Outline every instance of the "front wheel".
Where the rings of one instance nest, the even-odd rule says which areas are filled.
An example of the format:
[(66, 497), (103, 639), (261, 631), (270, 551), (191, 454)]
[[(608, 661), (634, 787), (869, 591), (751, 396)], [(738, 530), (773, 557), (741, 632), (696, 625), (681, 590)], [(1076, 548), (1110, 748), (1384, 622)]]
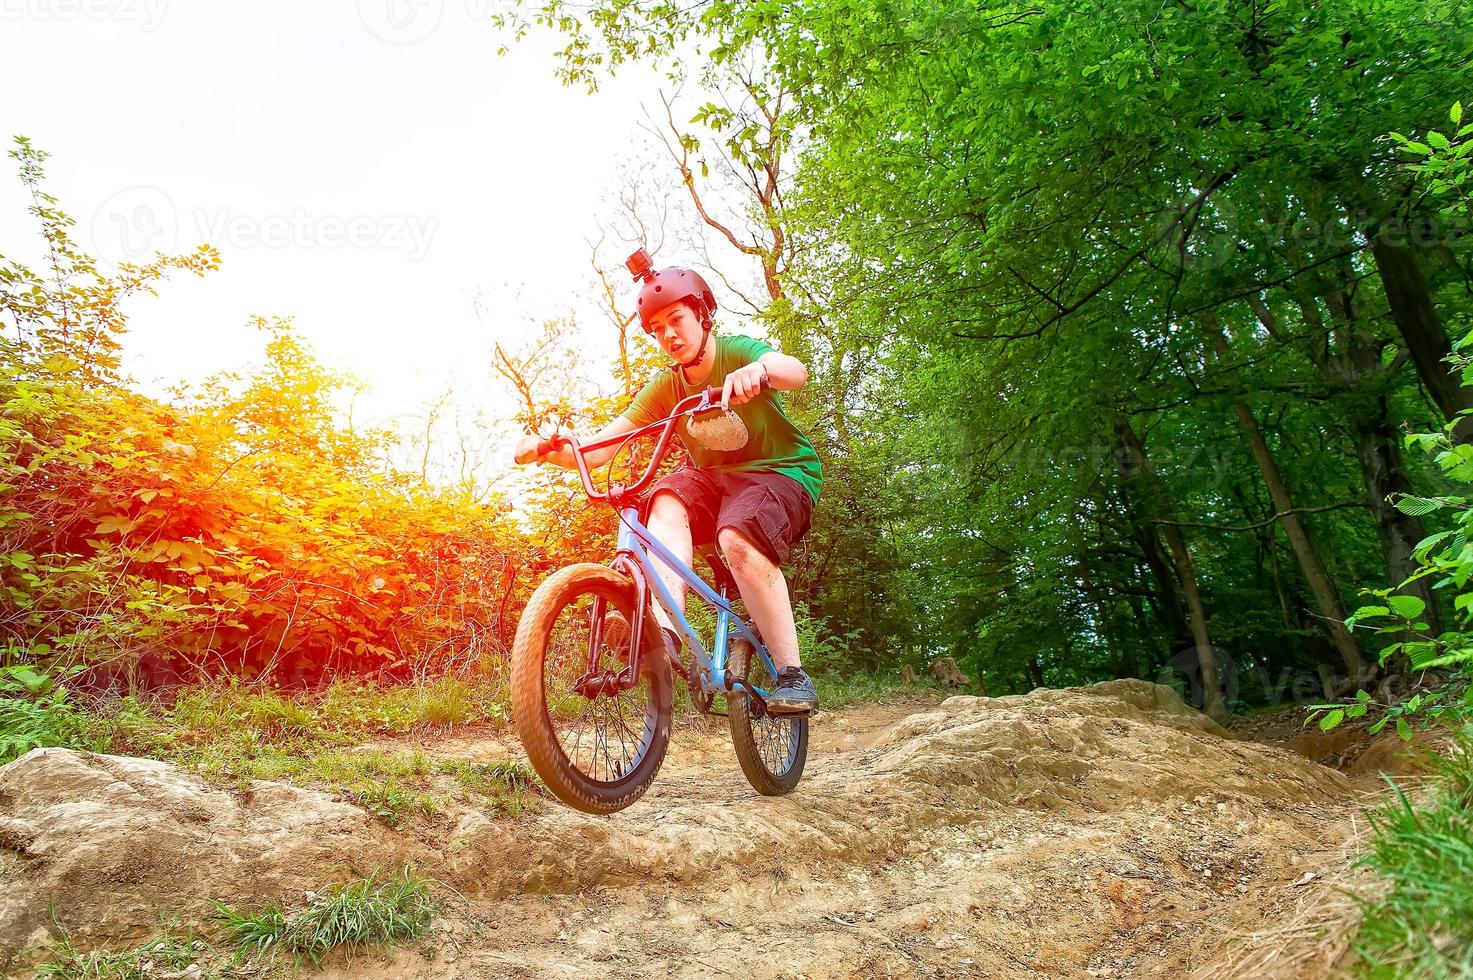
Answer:
[(646, 616), (640, 674), (631, 685), (617, 683), (616, 678), (629, 664), (628, 630), (609, 625), (620, 617), (625, 625), (633, 622), (634, 587), (628, 577), (602, 565), (580, 564), (560, 569), (539, 586), (521, 616), (512, 652), (512, 708), (518, 733), (532, 765), (552, 793), (572, 807), (590, 813), (609, 814), (635, 803), (652, 784), (669, 745), (672, 696), (670, 672), (653, 618)]
[[(773, 714), (757, 707), (745, 693), (734, 691), (727, 695), (729, 721), (735, 753), (748, 782), (762, 795), (776, 796), (790, 793), (799, 782), (805, 767), (809, 728), (809, 714)], [(758, 655), (749, 640), (739, 639), (733, 642), (730, 655), (730, 668), (734, 676), (762, 690), (775, 690), (778, 685), (772, 665), (766, 657)]]

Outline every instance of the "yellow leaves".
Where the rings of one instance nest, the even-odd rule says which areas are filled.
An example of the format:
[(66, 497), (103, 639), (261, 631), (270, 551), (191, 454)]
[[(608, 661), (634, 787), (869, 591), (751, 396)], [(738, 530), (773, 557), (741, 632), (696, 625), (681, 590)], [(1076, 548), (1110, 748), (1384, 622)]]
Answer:
[(97, 534), (112, 534), (116, 533), (125, 535), (133, 530), (137, 523), (130, 515), (122, 514), (114, 514), (103, 518), (94, 526)]
[(197, 456), (197, 451), (194, 446), (174, 441), (166, 438), (161, 444), (161, 452), (176, 458), (193, 459)]
[(137, 550), (134, 554), (136, 560), (147, 562), (161, 562), (169, 560), (172, 556), (169, 552), (170, 541), (156, 541)]
[[(146, 397), (122, 391), (99, 398), (80, 393), (62, 409), (54, 399), (44, 423), (16, 437), (36, 448), (46, 477), (0, 487), (13, 522), (5, 526), (11, 561), (28, 562), (36, 617), (63, 623), (81, 611), (106, 624), (108, 651), (209, 651), (234, 670), (257, 669), (278, 650), (293, 663), (367, 669), (402, 667), (462, 648), (456, 637), (489, 625), (507, 643), (518, 603), (531, 586), (524, 580), (494, 573), (509, 565), (505, 551), (527, 545), (490, 505), (382, 466), (387, 441), (335, 429), (330, 415), (299, 412), (299, 399), (322, 400), (332, 389), (322, 378), (282, 376), (241, 392), (239, 385), (210, 389), (194, 406), (165, 410)], [(77, 520), (68, 555), (48, 567), (60, 503)], [(284, 373), (316, 371), (308, 360), (279, 366)]]
[(215, 594), (226, 601), (241, 605), (245, 605), (250, 598), (250, 592), (245, 586), (237, 582), (217, 582), (215, 590)]
[(194, 575), (204, 570), (207, 566), (216, 567), (207, 548), (197, 540), (191, 541), (171, 541), (163, 543), (161, 557), (152, 560), (173, 560), (177, 563), (170, 567), (187, 574)]

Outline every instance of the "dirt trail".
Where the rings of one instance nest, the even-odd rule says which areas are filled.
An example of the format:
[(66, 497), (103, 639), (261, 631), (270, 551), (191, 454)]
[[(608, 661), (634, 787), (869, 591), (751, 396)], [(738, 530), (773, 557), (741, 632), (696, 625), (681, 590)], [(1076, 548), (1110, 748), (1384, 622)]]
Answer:
[[(527, 836), (565, 841), (533, 892), (508, 893), (499, 881), (477, 876), (463, 849), (454, 874), (469, 900), (465, 920), (443, 935), (435, 961), (404, 953), (372, 975), (691, 977), (937, 977), (1220, 975), (1256, 953), (1257, 975), (1323, 975), (1344, 946), (1312, 939), (1320, 918), (1343, 919), (1348, 906), (1334, 893), (1356, 836), (1358, 784), (1287, 751), (1236, 741), (1161, 690), (1130, 682), (1004, 699), (954, 698), (944, 703), (872, 706), (816, 718), (808, 772), (798, 793), (778, 800), (756, 797), (739, 772), (722, 729), (678, 735), (661, 778), (643, 802), (612, 818), (587, 818), (558, 808), (537, 817)], [(430, 751), (479, 758), (510, 747), (472, 740), (442, 742)], [(1231, 943), (1267, 927), (1286, 929), (1308, 942), (1287, 950), (1284, 934)], [(366, 975), (361, 961), (342, 975)]]
[[(1344, 926), (1354, 907), (1336, 895), (1365, 826), (1357, 800), (1372, 788), (1282, 748), (1235, 740), (1161, 687), (1125, 681), (1011, 698), (952, 698), (942, 703), (866, 707), (816, 716), (807, 772), (798, 792), (779, 799), (759, 798), (746, 786), (721, 728), (679, 731), (660, 779), (644, 800), (612, 818), (588, 817), (552, 803), (514, 821), (462, 810), (449, 827), (396, 836), (363, 826), (351, 862), (410, 860), (462, 894), (423, 948), (328, 967), (329, 977), (949, 977), (1246, 975), (1323, 976), (1343, 950), (1343, 937), (1315, 933)], [(423, 746), (431, 755), (489, 760), (520, 755), (505, 739), (473, 732)], [(277, 868), (269, 888), (315, 887), (335, 870), (317, 854), (311, 866)], [(0, 833), (14, 819), (12, 766), (0, 772)], [(145, 905), (153, 880), (146, 866), (132, 884), (135, 905)], [(198, 887), (243, 887), (238, 875)], [(20, 854), (44, 872), (42, 855)]]

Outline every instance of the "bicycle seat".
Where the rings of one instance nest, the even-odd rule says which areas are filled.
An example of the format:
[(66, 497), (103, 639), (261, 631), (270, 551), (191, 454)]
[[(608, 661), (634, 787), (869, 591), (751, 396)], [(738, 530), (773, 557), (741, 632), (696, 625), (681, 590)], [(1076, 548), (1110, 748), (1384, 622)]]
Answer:
[(714, 587), (719, 591), (725, 588), (727, 596), (734, 597), (740, 596), (740, 591), (724, 561), (714, 546), (704, 546), (697, 549), (697, 554), (704, 559), (710, 569)]

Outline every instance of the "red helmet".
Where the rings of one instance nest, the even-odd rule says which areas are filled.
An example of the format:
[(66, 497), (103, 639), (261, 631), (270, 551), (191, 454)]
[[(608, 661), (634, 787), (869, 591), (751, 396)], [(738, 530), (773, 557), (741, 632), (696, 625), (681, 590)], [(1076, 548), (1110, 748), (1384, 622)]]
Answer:
[(641, 325), (646, 332), (651, 332), (650, 319), (655, 313), (680, 300), (695, 299), (701, 311), (703, 320), (708, 321), (717, 308), (714, 293), (704, 279), (694, 270), (670, 267), (655, 273), (645, 271), (637, 302)]

